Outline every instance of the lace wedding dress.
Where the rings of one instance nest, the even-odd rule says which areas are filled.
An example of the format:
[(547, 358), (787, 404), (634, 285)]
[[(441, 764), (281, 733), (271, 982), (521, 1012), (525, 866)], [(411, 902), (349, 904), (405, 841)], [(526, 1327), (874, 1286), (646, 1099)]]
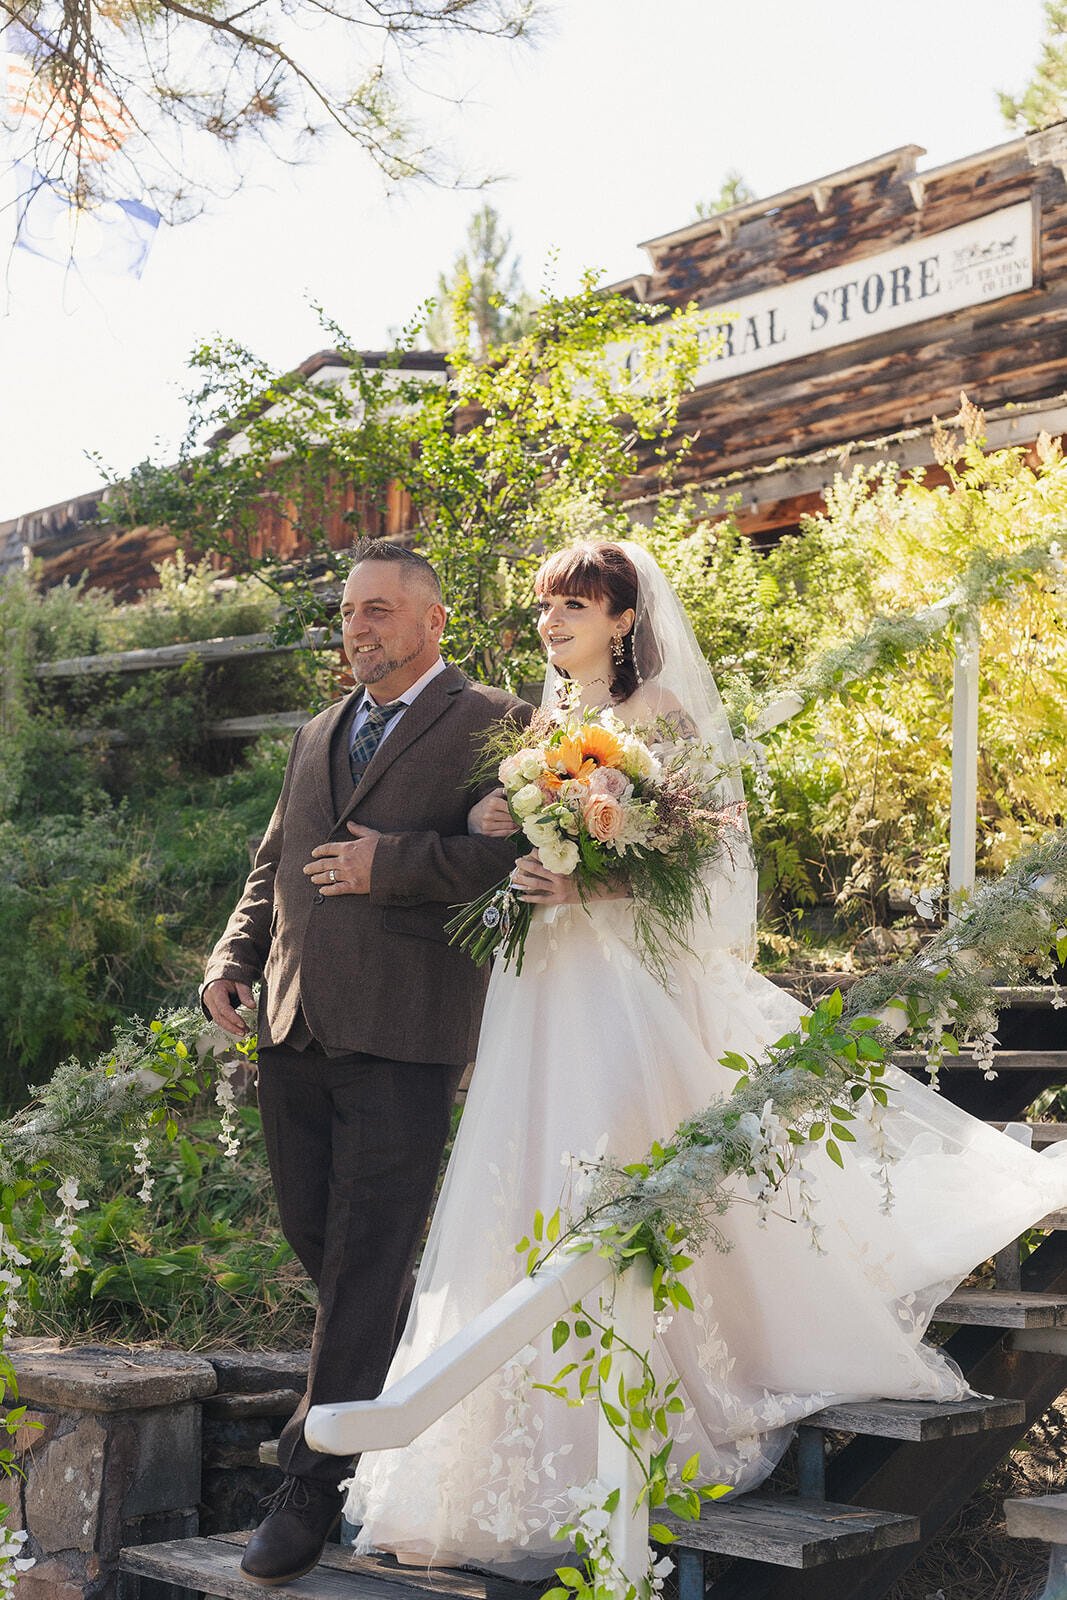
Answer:
[[(894, 1204), (887, 1215), (877, 1152), (860, 1125), (843, 1172), (823, 1157), (809, 1163), (817, 1176), (821, 1255), (784, 1196), (762, 1227), (743, 1181), (720, 1226), (731, 1249), (706, 1253), (685, 1275), (697, 1309), (679, 1313), (657, 1339), (659, 1369), (680, 1376), (687, 1408), (676, 1435), (680, 1462), (699, 1450), (702, 1479), (751, 1488), (771, 1472), (789, 1440), (790, 1425), (833, 1401), (878, 1398), (955, 1400), (970, 1393), (957, 1368), (921, 1339), (935, 1305), (977, 1264), (1048, 1212), (1067, 1203), (1067, 1163), (1035, 1154), (891, 1068), (891, 1108), (883, 1125), (896, 1159), (890, 1170)], [(549, 1212), (571, 1191), (571, 1154), (636, 1159), (687, 1115), (732, 1088), (736, 1075), (716, 1064), (727, 1048), (753, 1054), (796, 1025), (800, 1005), (735, 957), (721, 951), (677, 971), (675, 992), (668, 994), (636, 959), (628, 934), (629, 904), (616, 901), (535, 913), (522, 977), (498, 967), (493, 976), (473, 1082), (423, 1260), (410, 1319), (387, 1380), (388, 1387), (522, 1277), (522, 1261), (514, 1249), (539, 1208)], [(551, 1528), (569, 1517), (566, 1491), (595, 1477), (596, 1406), (575, 1409), (531, 1386), (551, 1379), (562, 1363), (546, 1335), (408, 1447), (362, 1458), (345, 1515), (363, 1525), (357, 1549), (389, 1549), (408, 1561), (446, 1565), (471, 1563), (519, 1577), (542, 1575), (566, 1558)]]
[[(679, 1313), (657, 1335), (652, 1361), (662, 1375), (678, 1376), (686, 1408), (674, 1436), (680, 1463), (699, 1451), (702, 1479), (751, 1489), (775, 1467), (797, 1421), (835, 1401), (887, 1398), (954, 1400), (970, 1393), (958, 1369), (921, 1338), (934, 1308), (971, 1269), (1050, 1211), (1067, 1206), (1067, 1162), (1031, 1152), (892, 1068), (890, 1105), (878, 1133), (858, 1119), (842, 1172), (821, 1152), (809, 1160), (820, 1249), (787, 1191), (762, 1221), (743, 1177), (719, 1226), (725, 1249), (708, 1249), (685, 1274), (696, 1311)], [(797, 1025), (801, 1005), (752, 969), (755, 886), (751, 871), (738, 864), (710, 885), (713, 913), (696, 928), (693, 957), (676, 963), (669, 988), (661, 985), (635, 956), (630, 901), (604, 901), (535, 911), (521, 977), (497, 964), (490, 985), (473, 1081), (424, 1254), (411, 1313), (385, 1387), (407, 1372), (522, 1278), (523, 1260), (514, 1250), (538, 1211), (580, 1207), (583, 1174), (573, 1157), (638, 1159), (685, 1118), (732, 1091), (737, 1076), (718, 1063), (727, 1050), (754, 1056)], [(547, 1333), (409, 1446), (363, 1456), (351, 1485), (345, 1515), (362, 1526), (356, 1549), (392, 1551), (408, 1563), (478, 1566), (520, 1578), (541, 1576), (567, 1558), (552, 1529), (571, 1516), (567, 1492), (596, 1476), (596, 1406), (573, 1408), (533, 1386), (552, 1379), (562, 1363)], [(734, 754), (718, 695), (674, 594), (647, 553), (626, 544), (641, 581), (636, 624), (655, 639), (658, 686), (692, 717), (702, 742)], [(883, 1181), (885, 1144), (890, 1152), (891, 1209)]]

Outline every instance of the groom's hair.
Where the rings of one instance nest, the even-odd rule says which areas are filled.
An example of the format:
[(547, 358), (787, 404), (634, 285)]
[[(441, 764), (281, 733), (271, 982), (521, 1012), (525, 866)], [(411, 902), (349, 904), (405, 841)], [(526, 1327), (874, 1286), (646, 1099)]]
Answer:
[(443, 602), (442, 588), (435, 569), (425, 557), (391, 540), (382, 538), (366, 538), (357, 542), (353, 551), (353, 567), (368, 561), (378, 561), (399, 564), (404, 580), (419, 583), (430, 592), (432, 600)]

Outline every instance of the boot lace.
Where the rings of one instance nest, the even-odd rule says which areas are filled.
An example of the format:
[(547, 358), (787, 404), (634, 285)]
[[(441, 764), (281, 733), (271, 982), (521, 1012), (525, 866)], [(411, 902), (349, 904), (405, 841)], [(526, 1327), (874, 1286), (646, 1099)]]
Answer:
[(299, 1512), (308, 1510), (312, 1503), (312, 1496), (307, 1483), (299, 1476), (286, 1476), (278, 1488), (260, 1500), (259, 1504), (269, 1515), (284, 1508)]

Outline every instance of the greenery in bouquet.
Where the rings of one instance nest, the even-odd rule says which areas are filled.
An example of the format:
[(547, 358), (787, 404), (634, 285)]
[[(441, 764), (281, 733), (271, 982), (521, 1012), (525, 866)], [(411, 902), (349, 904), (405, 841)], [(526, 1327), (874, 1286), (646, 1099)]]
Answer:
[[(671, 956), (687, 949), (694, 913), (707, 905), (706, 869), (748, 847), (743, 805), (715, 803), (715, 783), (720, 773), (706, 750), (680, 734), (669, 716), (640, 732), (624, 724), (610, 708), (583, 712), (573, 707), (539, 712), (526, 730), (502, 726), (487, 747), (487, 762), (498, 777), (516, 827), (549, 871), (573, 878), (581, 901), (621, 887), (633, 898), (636, 941), (643, 962), (664, 982)], [(453, 939), (481, 966), (498, 950), (521, 971), (533, 906), (520, 898), (509, 879), (460, 909), (447, 928)]]

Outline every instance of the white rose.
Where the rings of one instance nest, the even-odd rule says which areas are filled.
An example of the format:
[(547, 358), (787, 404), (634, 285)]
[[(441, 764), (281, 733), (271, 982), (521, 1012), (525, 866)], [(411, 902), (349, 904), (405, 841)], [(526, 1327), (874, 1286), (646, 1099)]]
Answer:
[(518, 752), (516, 759), (519, 765), (519, 773), (527, 782), (531, 782), (537, 778), (544, 769), (544, 764), (541, 752), (531, 748), (527, 748)]
[(625, 739), (624, 744), (623, 768), (628, 775), (637, 779), (650, 779), (659, 775), (662, 767), (656, 758), (641, 741), (631, 736)]
[(525, 818), (544, 808), (544, 798), (541, 791), (535, 784), (527, 783), (522, 787), (511, 797), (510, 804), (515, 815), (520, 818)]
[(578, 865), (579, 857), (578, 847), (571, 839), (562, 839), (557, 843), (547, 842), (538, 844), (539, 855), (543, 866), (552, 872), (562, 875), (571, 875)]
[(511, 755), (502, 760), (498, 769), (498, 776), (500, 781), (506, 789), (511, 787), (521, 776), (519, 755)]
[(545, 846), (554, 847), (561, 843), (556, 825), (551, 821), (546, 822), (527, 817), (523, 823), (523, 832), (528, 840), (535, 848), (542, 850)]

